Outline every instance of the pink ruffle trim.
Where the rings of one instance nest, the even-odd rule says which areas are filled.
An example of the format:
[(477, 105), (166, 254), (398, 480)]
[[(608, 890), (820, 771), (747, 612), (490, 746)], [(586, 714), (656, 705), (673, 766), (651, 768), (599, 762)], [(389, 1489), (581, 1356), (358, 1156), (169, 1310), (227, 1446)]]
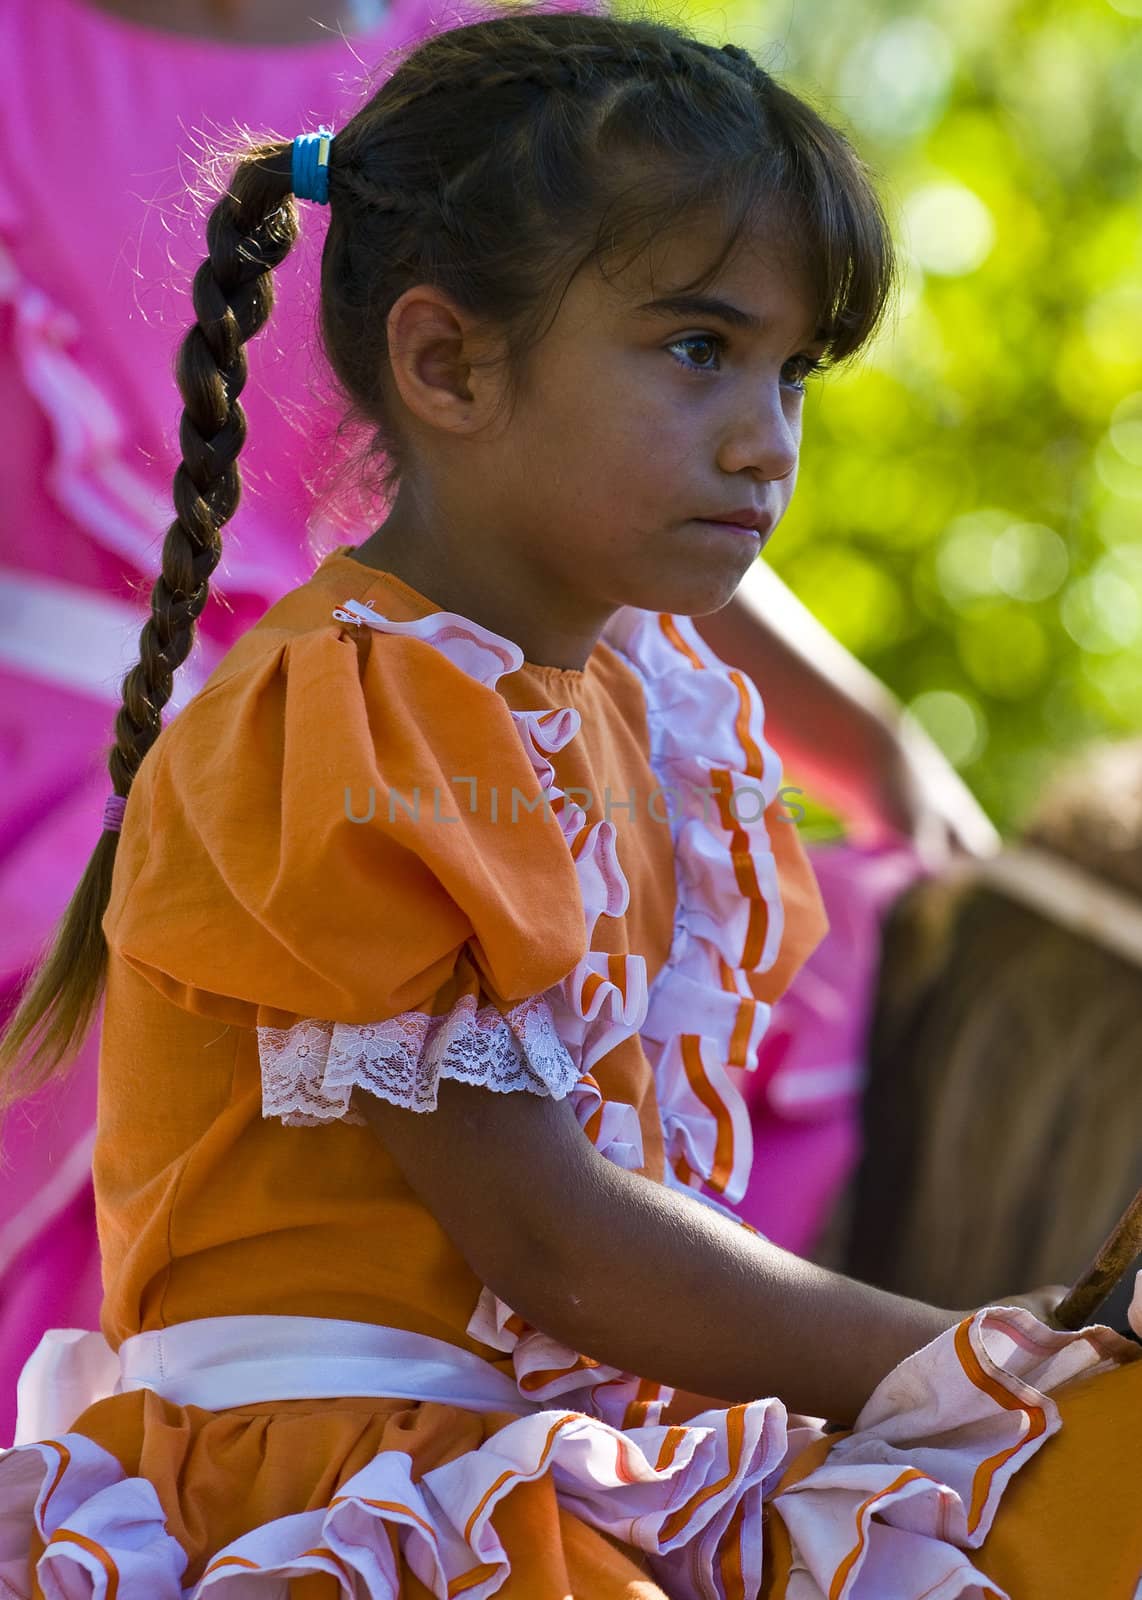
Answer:
[[(12, 310), (14, 354), (26, 389), (38, 405), (50, 429), (53, 450), (46, 483), (54, 500), (94, 541), (144, 573), (153, 568), (159, 543), (170, 518), (170, 489), (166, 483), (157, 488), (132, 462), (123, 422), (98, 375), (86, 369), (76, 351), (81, 328), (75, 315), (22, 273), (10, 248), (0, 239), (0, 305), (8, 304)], [(290, 581), (282, 562), (262, 561), (245, 553), (238, 542), (230, 541), (216, 575), (232, 587), (261, 596), (268, 603), (278, 598)]]
[(9, 303), (13, 314), (15, 351), (28, 392), (35, 397), (50, 425), (54, 449), (47, 483), (59, 504), (106, 547), (146, 571), (152, 563), (155, 541), (163, 529), (164, 503), (125, 458), (122, 427), (114, 409), (97, 382), (82, 369), (71, 350), (79, 336), (77, 320), (21, 275), (12, 254), (0, 243), (0, 303)]

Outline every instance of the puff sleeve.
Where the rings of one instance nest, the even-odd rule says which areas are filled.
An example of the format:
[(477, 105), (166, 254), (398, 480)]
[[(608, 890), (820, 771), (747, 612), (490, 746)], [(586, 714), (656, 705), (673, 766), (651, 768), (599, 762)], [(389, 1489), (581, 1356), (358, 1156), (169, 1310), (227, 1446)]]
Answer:
[(434, 1018), (450, 1013), (463, 998), (504, 1011), (547, 990), (575, 967), (586, 946), (582, 901), (573, 862), (548, 808), (511, 802), (513, 791), (534, 803), (539, 785), (502, 697), (420, 637), (362, 630), (359, 636), (333, 624), (298, 635), (249, 634), (198, 698), (162, 733), (131, 790), (104, 928), (110, 948), (180, 1007), (230, 1023), (281, 1031), (307, 1019), (363, 1027), (414, 1012)]

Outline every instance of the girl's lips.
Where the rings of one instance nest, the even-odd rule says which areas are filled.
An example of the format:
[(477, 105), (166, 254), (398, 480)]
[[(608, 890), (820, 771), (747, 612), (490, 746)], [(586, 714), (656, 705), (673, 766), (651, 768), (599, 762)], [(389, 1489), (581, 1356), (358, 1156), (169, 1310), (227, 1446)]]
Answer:
[(745, 526), (720, 519), (694, 519), (710, 526), (715, 526), (728, 529), (734, 532), (760, 539), (761, 536), (757, 529), (751, 526)]

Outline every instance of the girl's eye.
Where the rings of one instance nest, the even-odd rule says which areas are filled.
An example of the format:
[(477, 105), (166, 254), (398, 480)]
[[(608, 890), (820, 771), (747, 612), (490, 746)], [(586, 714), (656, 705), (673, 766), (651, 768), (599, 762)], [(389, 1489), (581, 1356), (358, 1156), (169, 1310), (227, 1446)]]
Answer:
[[(674, 357), (684, 369), (694, 372), (714, 372), (720, 370), (720, 366), (712, 364), (708, 354), (712, 351), (719, 359), (727, 342), (721, 335), (705, 335), (685, 336), (667, 347), (672, 353), (686, 346), (699, 346), (698, 359)], [(785, 366), (799, 370), (800, 376), (789, 385), (799, 392), (804, 392), (806, 378), (822, 368), (822, 359), (802, 354), (791, 359)]]
[[(672, 353), (685, 346), (698, 346), (701, 355), (703, 346), (707, 352), (712, 350), (720, 356), (726, 342), (720, 335), (698, 335), (685, 337), (675, 341), (667, 347)], [(705, 361), (684, 360), (675, 356), (681, 366), (690, 371), (715, 371), (719, 369)]]

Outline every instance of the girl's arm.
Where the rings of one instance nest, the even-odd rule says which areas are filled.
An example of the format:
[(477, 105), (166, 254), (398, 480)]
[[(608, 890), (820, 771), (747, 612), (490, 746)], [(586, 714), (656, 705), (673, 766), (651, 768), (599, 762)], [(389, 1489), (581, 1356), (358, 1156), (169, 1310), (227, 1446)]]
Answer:
[(769, 737), (796, 773), (858, 832), (880, 834), (887, 830), (912, 838), (935, 865), (951, 844), (976, 854), (992, 854), (999, 838), (987, 816), (934, 743), (877, 678), (855, 659), (810, 613), (763, 561), (756, 561), (731, 602), (720, 611), (694, 620), (701, 634), (721, 658), (740, 667), (762, 688)]
[(520, 1092), (497, 1094), (449, 1080), (440, 1083), (437, 1111), (415, 1114), (359, 1092), (354, 1103), (381, 1139), (409, 1183), (447, 1232), (481, 1281), (526, 1320), (580, 1353), (639, 1376), (732, 1403), (776, 1394), (792, 1410), (850, 1424), (881, 1379), (903, 1359), (959, 1320), (958, 1316), (835, 1275), (756, 1237), (702, 1205), (605, 1160), (583, 1135), (569, 1103)]

